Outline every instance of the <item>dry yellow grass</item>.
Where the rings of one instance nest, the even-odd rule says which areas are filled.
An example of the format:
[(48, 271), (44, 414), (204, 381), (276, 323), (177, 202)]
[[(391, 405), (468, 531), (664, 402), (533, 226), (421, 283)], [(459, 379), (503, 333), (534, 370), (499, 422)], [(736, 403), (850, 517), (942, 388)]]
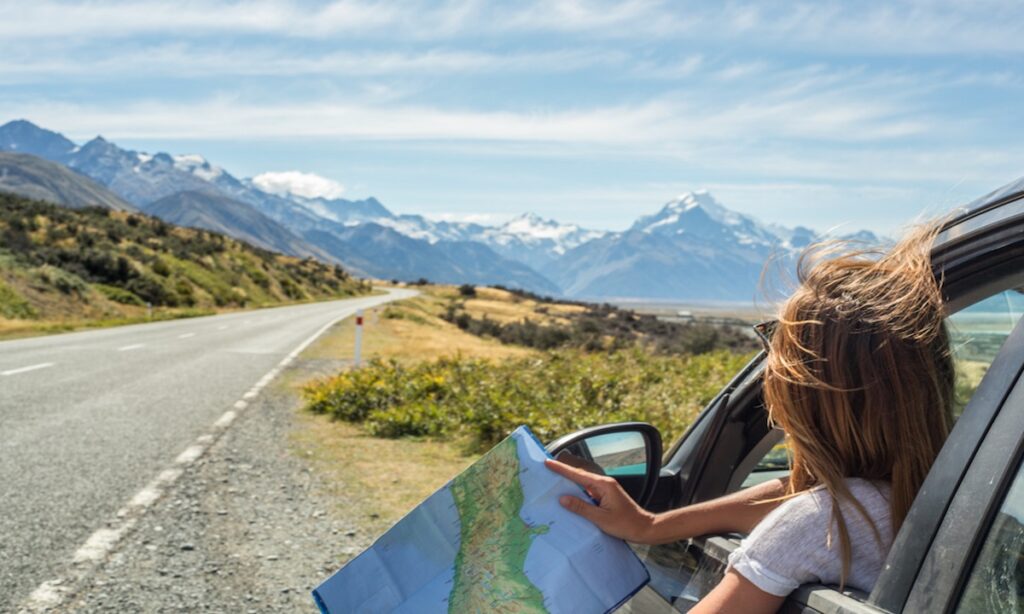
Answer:
[(300, 412), (299, 427), (293, 434), (291, 443), (294, 450), (308, 461), (329, 486), (344, 515), (363, 518), (363, 528), (374, 534), (380, 533), (478, 458), (461, 454), (461, 447), (448, 442), (379, 439), (368, 435), (356, 426), (331, 420), (325, 416)]
[[(457, 354), (494, 359), (531, 354), (531, 349), (504, 345), (497, 341), (478, 337), (462, 331), (440, 317), (447, 302), (448, 288), (428, 288), (418, 297), (370, 310), (365, 315), (363, 341), (363, 359), (376, 357), (410, 362)], [(354, 320), (349, 317), (307, 350), (306, 356), (314, 358), (352, 359), (354, 350)]]
[(526, 318), (543, 325), (553, 323), (568, 324), (568, 319), (560, 316), (583, 311), (584, 307), (576, 305), (564, 304), (545, 304), (542, 311), (536, 310), (540, 305), (535, 301), (521, 297), (507, 291), (491, 288), (477, 288), (477, 297), (465, 300), (464, 305), (465, 311), (470, 315), (476, 318), (485, 317), (503, 323), (515, 321), (521, 321)]

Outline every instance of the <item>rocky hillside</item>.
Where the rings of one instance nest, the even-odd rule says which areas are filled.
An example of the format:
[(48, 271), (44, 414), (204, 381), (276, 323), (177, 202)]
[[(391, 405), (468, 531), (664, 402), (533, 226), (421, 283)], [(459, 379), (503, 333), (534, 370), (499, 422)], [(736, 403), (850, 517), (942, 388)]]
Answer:
[(340, 259), (334, 258), (322, 250), (308, 244), (291, 232), (246, 203), (217, 194), (200, 191), (181, 191), (167, 196), (147, 205), (143, 209), (146, 213), (176, 225), (209, 230), (234, 237), (257, 247), (295, 256), (309, 256), (325, 262), (340, 263)]
[(56, 203), (67, 207), (78, 208), (89, 206), (98, 206), (125, 211), (137, 211), (136, 207), (127, 202), (89, 178), (71, 170), (64, 166), (29, 154), (0, 152), (0, 191), (13, 193), (30, 198)]

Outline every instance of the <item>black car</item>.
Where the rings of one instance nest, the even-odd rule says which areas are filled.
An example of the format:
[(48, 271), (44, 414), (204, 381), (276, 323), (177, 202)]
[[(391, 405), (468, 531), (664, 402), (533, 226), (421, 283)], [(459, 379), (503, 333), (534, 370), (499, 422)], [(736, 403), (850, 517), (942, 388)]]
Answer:
[[(1024, 376), (1024, 293), (1024, 182), (1024, 178), (959, 209), (932, 246), (935, 273), (942, 276), (952, 343), (957, 369), (958, 419), (894, 541), (876, 586), (870, 594), (818, 585), (803, 586), (786, 600), (782, 612), (865, 613), (892, 612), (1024, 612)], [(769, 428), (760, 393), (764, 354), (758, 355), (714, 398), (680, 440), (662, 458), (660, 434), (648, 424), (628, 423), (599, 426), (569, 435), (547, 446), (550, 453), (569, 452), (593, 462), (615, 477), (639, 503), (651, 511), (663, 511), (717, 497), (786, 472), (786, 455), (780, 448), (783, 433)], [(622, 611), (650, 613), (687, 611), (723, 578), (728, 554), (739, 545), (741, 534), (711, 535), (665, 545), (636, 548), (651, 572), (652, 582), (626, 605)]]

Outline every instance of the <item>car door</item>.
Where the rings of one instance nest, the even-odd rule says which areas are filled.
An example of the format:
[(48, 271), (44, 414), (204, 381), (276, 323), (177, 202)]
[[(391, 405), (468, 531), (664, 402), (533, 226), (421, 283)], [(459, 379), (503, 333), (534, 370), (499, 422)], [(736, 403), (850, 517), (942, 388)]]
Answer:
[[(1007, 613), (1024, 611), (1024, 472), (1021, 467), (1021, 459), (1024, 454), (1024, 380), (1018, 368), (1012, 385), (1000, 404), (964, 469), (908, 594), (904, 610), (916, 612), (964, 612)], [(1024, 343), (1024, 325), (1019, 325), (1007, 345)], [(1024, 354), (1024, 348), (1007, 348), (1007, 353)]]
[[(855, 612), (902, 611), (917, 580), (929, 577), (922, 567), (970, 459), (1007, 398), (1024, 363), (1024, 334), (1018, 325), (1021, 309), (1014, 309), (1024, 278), (1024, 181), (975, 202), (937, 239), (934, 254), (937, 270), (943, 275), (951, 326), (959, 352), (973, 347), (974, 355), (958, 360), (960, 391), (966, 406), (895, 541), (884, 571), (871, 595), (819, 586), (803, 586), (786, 603), (782, 611), (807, 612)], [(783, 436), (769, 429), (759, 391), (763, 356), (758, 356), (715, 398), (667, 456), (648, 509), (660, 511), (698, 502), (737, 490), (757, 475)], [(739, 544), (740, 535), (717, 535), (653, 547), (637, 547), (651, 574), (653, 581), (626, 606), (624, 611), (645, 612), (686, 611), (709, 591), (724, 574), (727, 555)], [(1001, 329), (977, 331), (964, 316), (1001, 301), (1008, 305)], [(777, 463), (766, 468), (778, 472)]]

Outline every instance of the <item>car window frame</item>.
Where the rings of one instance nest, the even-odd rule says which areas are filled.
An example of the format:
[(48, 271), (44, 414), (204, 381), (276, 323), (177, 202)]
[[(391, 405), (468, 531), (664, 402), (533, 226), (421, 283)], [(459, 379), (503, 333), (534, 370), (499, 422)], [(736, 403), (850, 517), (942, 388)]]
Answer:
[[(912, 611), (944, 612), (953, 611), (958, 604), (981, 547), (1010, 486), (1019, 473), (1024, 448), (1024, 370), (1018, 370), (1017, 376), (972, 457), (939, 526), (905, 604), (905, 609)], [(1012, 339), (1003, 344), (1016, 343), (1020, 354), (1024, 356), (1024, 320), (1016, 325)]]
[[(949, 505), (974, 453), (1013, 386), (1024, 364), (1024, 343), (1019, 338), (1022, 326), (1020, 321), (1003, 344), (932, 466), (894, 542), (869, 601), (888, 611), (902, 611)], [(945, 279), (944, 291), (947, 295), (947, 311), (950, 315), (988, 296), (1024, 283), (1024, 200), (1019, 193), (1010, 215), (998, 210), (987, 210), (997, 221), (982, 231), (981, 216), (967, 220), (973, 229), (936, 246), (935, 262)]]

